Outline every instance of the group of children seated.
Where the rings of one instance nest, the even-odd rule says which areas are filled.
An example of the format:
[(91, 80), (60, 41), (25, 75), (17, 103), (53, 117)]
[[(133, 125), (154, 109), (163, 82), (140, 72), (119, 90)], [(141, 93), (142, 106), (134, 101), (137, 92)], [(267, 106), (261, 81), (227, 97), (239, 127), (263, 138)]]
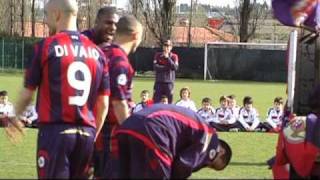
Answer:
[[(202, 99), (202, 106), (198, 111), (195, 104), (190, 97), (191, 93), (189, 87), (185, 87), (180, 90), (180, 99), (175, 104), (192, 110), (197, 112), (204, 120), (212, 126), (218, 131), (250, 131), (273, 132), (279, 132), (281, 125), (281, 121), (283, 113), (283, 101), (282, 97), (277, 97), (274, 99), (273, 106), (269, 110), (267, 116), (266, 122), (260, 122), (258, 111), (253, 107), (253, 99), (249, 96), (245, 96), (243, 99), (243, 106), (241, 107), (237, 106), (237, 103), (234, 95), (225, 96), (221, 96), (219, 100), (221, 106), (215, 109), (212, 104), (212, 100), (210, 98), (206, 97)], [(152, 104), (152, 102), (149, 98), (149, 92), (145, 89), (141, 94), (142, 101), (136, 105), (137, 106), (133, 109), (133, 113), (137, 112), (142, 109)], [(167, 104), (165, 95), (161, 103)]]
[[(15, 112), (15, 110), (13, 104), (9, 101), (8, 92), (4, 90), (2, 91), (0, 91), (0, 127), (7, 127), (8, 125), (8, 121), (11, 119), (16, 117)], [(24, 124), (27, 127), (35, 127), (38, 125), (36, 124), (38, 117), (38, 115), (35, 109), (35, 106), (31, 104), (32, 105), (27, 106), (27, 108), (19, 118)]]

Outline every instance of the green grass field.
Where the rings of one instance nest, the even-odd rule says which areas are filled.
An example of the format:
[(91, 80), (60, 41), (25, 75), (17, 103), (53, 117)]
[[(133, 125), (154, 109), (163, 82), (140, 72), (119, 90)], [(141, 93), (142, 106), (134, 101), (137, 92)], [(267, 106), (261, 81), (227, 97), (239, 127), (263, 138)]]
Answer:
[[(268, 179), (272, 178), (271, 173), (266, 164), (266, 160), (274, 154), (277, 136), (275, 134), (263, 133), (239, 133), (234, 132), (230, 133), (219, 133), (220, 137), (225, 140), (231, 145), (233, 152), (233, 156), (231, 164), (223, 171), (219, 172), (207, 169), (202, 170), (193, 174), (191, 178), (222, 178), (226, 179), (230, 178), (249, 179)], [(210, 81), (190, 80), (178, 79), (175, 88), (175, 97), (174, 101), (178, 100), (179, 89), (185, 86), (189, 86), (192, 91), (191, 97), (196, 103), (199, 109), (202, 97), (209, 97), (213, 99), (215, 108), (217, 107), (219, 98), (222, 95), (234, 94), (237, 96), (238, 104), (241, 105), (242, 98), (247, 95), (253, 96), (254, 101), (254, 105), (260, 113), (262, 121), (265, 118), (267, 110), (272, 105), (274, 96), (280, 96), (285, 97), (285, 83), (268, 83), (241, 81)], [(3, 129), (0, 129), (0, 179), (17, 178), (36, 178), (35, 158), (36, 138), (37, 130), (29, 129), (27, 131), (26, 136), (21, 144), (15, 145), (10, 144), (6, 138)], [(22, 85), (22, 74), (0, 74), (0, 90), (8, 90), (11, 102), (15, 102), (18, 97), (20, 89)], [(152, 92), (153, 84), (153, 79), (135, 79), (134, 84), (134, 100), (139, 102), (139, 94), (141, 90), (146, 89)]]

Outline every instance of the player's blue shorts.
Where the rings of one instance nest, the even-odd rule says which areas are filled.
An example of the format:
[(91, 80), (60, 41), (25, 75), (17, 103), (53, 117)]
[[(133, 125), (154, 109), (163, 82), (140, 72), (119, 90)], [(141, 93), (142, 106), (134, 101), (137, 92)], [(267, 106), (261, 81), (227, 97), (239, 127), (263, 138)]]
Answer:
[(162, 162), (157, 156), (154, 152), (154, 149), (149, 148), (140, 140), (136, 138), (126, 134), (116, 134), (118, 147), (116, 154), (112, 153), (110, 160), (110, 164), (107, 165), (105, 172), (105, 178), (118, 179), (129, 179), (133, 178), (144, 179), (169, 179), (171, 175), (171, 167)]
[(61, 179), (68, 178), (88, 178), (89, 165), (93, 151), (94, 147), (94, 139), (96, 131), (94, 127), (87, 127), (74, 125), (58, 124), (50, 124), (48, 125), (39, 125), (38, 139), (37, 156), (37, 163), (38, 177), (41, 179), (46, 178), (57, 178)]

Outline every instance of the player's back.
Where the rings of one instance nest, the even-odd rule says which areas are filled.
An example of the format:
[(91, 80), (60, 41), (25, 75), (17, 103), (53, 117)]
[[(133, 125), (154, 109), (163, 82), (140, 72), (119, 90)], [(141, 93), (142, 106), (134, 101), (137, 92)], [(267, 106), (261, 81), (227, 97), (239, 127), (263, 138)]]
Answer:
[(177, 151), (179, 151), (187, 146), (196, 139), (204, 137), (208, 133), (213, 133), (214, 129), (208, 126), (200, 116), (195, 112), (186, 108), (173, 105), (156, 104), (152, 106), (144, 109), (134, 114), (126, 121), (121, 125), (121, 129), (129, 129), (135, 132), (141, 133), (145, 136), (151, 137), (153, 142), (160, 146), (160, 148), (174, 153)]
[[(107, 62), (103, 54), (96, 45), (95, 45), (86, 37), (75, 31), (64, 31), (47, 38), (38, 43), (37, 50), (32, 61), (39, 61), (39, 63), (33, 62), (28, 69), (26, 77), (26, 85), (39, 85), (37, 106), (40, 123), (63, 123), (78, 124), (95, 127), (94, 107), (98, 94), (109, 94), (109, 82)], [(34, 74), (35, 68), (31, 66), (40, 66), (40, 70), (39, 74)], [(33, 70), (28, 74), (29, 69)], [(32, 80), (33, 77), (38, 80)]]

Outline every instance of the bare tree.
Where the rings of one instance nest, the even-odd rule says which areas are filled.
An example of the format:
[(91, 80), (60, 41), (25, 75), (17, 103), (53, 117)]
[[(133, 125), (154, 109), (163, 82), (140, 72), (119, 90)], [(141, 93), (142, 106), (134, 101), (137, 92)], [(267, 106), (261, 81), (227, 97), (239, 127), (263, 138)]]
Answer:
[(267, 15), (267, 12), (268, 8), (265, 3), (262, 5), (258, 3), (257, 4), (257, 0), (249, 1), (251, 0), (239, 0), (239, 4), (238, 9), (237, 11), (239, 15), (237, 21), (238, 19), (239, 27), (239, 32), (240, 42), (248, 42), (248, 41), (254, 34), (257, 29), (258, 23), (261, 25), (261, 22), (266, 19)]
[(235, 0), (235, 7), (232, 12), (232, 10), (228, 7), (223, 9), (228, 10), (228, 14), (226, 14), (216, 9), (219, 13), (225, 20), (228, 24), (231, 24), (230, 29), (231, 27), (231, 30), (234, 34), (238, 34), (240, 38), (240, 42), (248, 42), (254, 35), (257, 29), (261, 26), (268, 15), (269, 9), (268, 11), (268, 6), (266, 2), (266, 0), (264, 0), (262, 4), (260, 3), (256, 0)]
[(14, 29), (15, 13), (15, 0), (11, 0), (9, 1), (10, 15), (10, 28), (9, 33), (11, 37), (14, 33)]
[(32, 0), (31, 5), (31, 36), (34, 37), (35, 37), (35, 25), (36, 21), (35, 16), (35, 0)]
[(172, 26), (174, 25), (176, 17), (175, 18), (176, 4), (176, 0), (137, 0), (136, 4), (138, 7), (137, 9), (142, 12), (145, 22), (146, 25), (148, 29), (158, 41), (160, 44), (162, 40), (166, 38), (171, 38), (172, 32)]
[(24, 20), (25, 16), (24, 18), (25, 12), (25, 2), (24, 0), (20, 0), (21, 5), (20, 9), (21, 8), (20, 12), (21, 11), (20, 15), (21, 25), (21, 36), (24, 37), (25, 33), (25, 22)]
[(238, 33), (240, 38), (240, 42), (248, 42), (248, 41), (255, 33), (258, 27), (258, 25), (261, 25), (266, 18), (267, 17), (268, 7), (265, 0), (263, 4), (258, 3), (257, 0), (237, 0), (238, 6), (236, 6), (235, 10), (236, 15), (236, 19), (239, 25), (238, 28)]

